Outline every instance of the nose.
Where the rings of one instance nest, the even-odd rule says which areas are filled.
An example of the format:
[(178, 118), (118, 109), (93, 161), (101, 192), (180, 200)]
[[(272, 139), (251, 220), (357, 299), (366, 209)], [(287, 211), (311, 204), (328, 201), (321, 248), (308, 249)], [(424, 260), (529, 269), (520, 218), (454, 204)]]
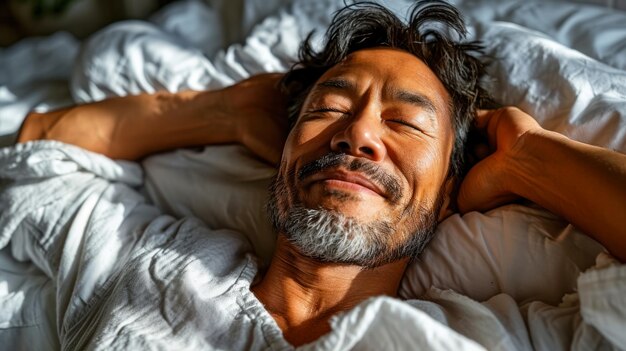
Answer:
[(376, 114), (364, 110), (361, 114), (351, 116), (345, 127), (334, 135), (331, 141), (331, 149), (336, 152), (342, 152), (354, 156), (367, 158), (376, 162), (383, 160), (386, 155), (386, 148), (381, 138), (382, 128), (382, 124)]

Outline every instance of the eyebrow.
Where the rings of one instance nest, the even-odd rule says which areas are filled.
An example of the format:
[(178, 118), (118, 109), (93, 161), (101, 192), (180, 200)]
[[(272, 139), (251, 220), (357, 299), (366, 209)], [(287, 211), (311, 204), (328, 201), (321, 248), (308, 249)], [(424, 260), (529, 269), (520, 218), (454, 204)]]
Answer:
[(392, 95), (394, 99), (423, 108), (432, 114), (436, 114), (437, 110), (432, 100), (425, 95), (419, 93), (406, 91), (407, 90), (396, 90), (392, 90)]
[[(400, 89), (392, 89), (391, 92), (393, 99), (427, 109), (430, 113), (436, 113), (437, 110), (432, 100), (423, 94)], [(351, 82), (344, 79), (331, 79), (318, 83), (317, 86), (321, 87), (352, 91), (356, 90), (355, 85)]]
[(344, 90), (356, 90), (356, 88), (354, 84), (344, 79), (330, 79), (325, 81), (324, 81), (317, 84), (317, 86), (322, 87), (339, 89)]

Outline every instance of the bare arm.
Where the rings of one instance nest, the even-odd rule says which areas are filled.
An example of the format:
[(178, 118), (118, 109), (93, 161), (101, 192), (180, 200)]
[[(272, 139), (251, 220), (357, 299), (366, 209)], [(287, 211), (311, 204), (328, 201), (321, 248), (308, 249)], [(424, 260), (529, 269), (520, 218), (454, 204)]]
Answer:
[(76, 106), (47, 113), (32, 113), (27, 116), (17, 142), (42, 139), (56, 140), (72, 144), (117, 159), (137, 160), (151, 154), (177, 148), (213, 144), (242, 143), (260, 157), (271, 163), (278, 162), (284, 140), (286, 117), (283, 101), (275, 86), (280, 76), (275, 74), (257, 76), (231, 87), (216, 91), (144, 94), (110, 99), (94, 103)]
[(480, 112), (477, 121), (478, 127), (485, 130), (495, 151), (472, 168), (461, 186), (459, 197), (459, 208), (464, 212), (472, 210), (487, 210), (519, 197), (528, 199), (561, 216), (601, 243), (617, 258), (626, 263), (626, 226), (623, 221), (626, 216), (626, 155), (575, 141), (557, 133), (543, 129), (529, 116), (520, 110), (513, 108), (505, 108), (497, 110)]

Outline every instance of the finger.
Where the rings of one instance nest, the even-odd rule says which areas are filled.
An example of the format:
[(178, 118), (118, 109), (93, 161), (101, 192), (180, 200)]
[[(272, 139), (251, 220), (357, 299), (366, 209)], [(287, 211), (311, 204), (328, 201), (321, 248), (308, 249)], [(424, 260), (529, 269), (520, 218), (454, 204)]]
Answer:
[(484, 130), (486, 129), (491, 119), (495, 114), (497, 110), (477, 109), (476, 112), (476, 116), (474, 120), (474, 124), (477, 129)]
[(284, 148), (284, 144), (286, 139), (286, 134), (280, 130), (276, 129), (272, 129), (264, 134), (263, 138), (256, 140), (257, 145), (256, 152), (260, 157), (273, 166), (277, 166), (280, 162), (282, 157), (282, 153)]
[(476, 174), (476, 170), (480, 168), (481, 164), (476, 164), (470, 171), (463, 180), (459, 189), (457, 200), (457, 205), (460, 212), (464, 214), (471, 211), (480, 210), (481, 204), (485, 202), (485, 193), (483, 180)]
[(496, 158), (490, 157), (478, 163), (471, 169), (463, 180), (460, 187), (457, 199), (458, 208), (461, 213), (465, 213), (471, 211), (486, 211), (510, 202), (517, 199), (517, 195), (505, 190), (500, 184), (497, 174), (501, 173), (496, 170), (498, 162)]
[(481, 160), (485, 158), (491, 154), (494, 151), (490, 149), (489, 145), (481, 143), (474, 146), (473, 151), (474, 156), (479, 160)]
[(270, 145), (266, 142), (262, 142), (253, 147), (248, 147), (259, 159), (274, 167), (279, 166), (282, 155), (282, 150), (276, 146)]
[(478, 110), (476, 120), (476, 128), (485, 135), (489, 145), (492, 150), (495, 150), (497, 147), (497, 135), (496, 130), (498, 129), (498, 125), (501, 120), (503, 109), (495, 109), (493, 110)]

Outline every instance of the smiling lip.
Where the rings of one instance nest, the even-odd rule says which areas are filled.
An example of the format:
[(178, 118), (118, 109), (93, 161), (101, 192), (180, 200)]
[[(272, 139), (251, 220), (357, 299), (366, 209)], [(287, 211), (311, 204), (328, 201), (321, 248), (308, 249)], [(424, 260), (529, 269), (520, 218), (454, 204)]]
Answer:
[(331, 171), (329, 172), (322, 172), (312, 175), (306, 183), (308, 185), (317, 182), (322, 182), (329, 181), (327, 183), (357, 190), (363, 190), (370, 191), (382, 197), (386, 197), (383, 190), (364, 176), (358, 173), (350, 173), (342, 171)]

